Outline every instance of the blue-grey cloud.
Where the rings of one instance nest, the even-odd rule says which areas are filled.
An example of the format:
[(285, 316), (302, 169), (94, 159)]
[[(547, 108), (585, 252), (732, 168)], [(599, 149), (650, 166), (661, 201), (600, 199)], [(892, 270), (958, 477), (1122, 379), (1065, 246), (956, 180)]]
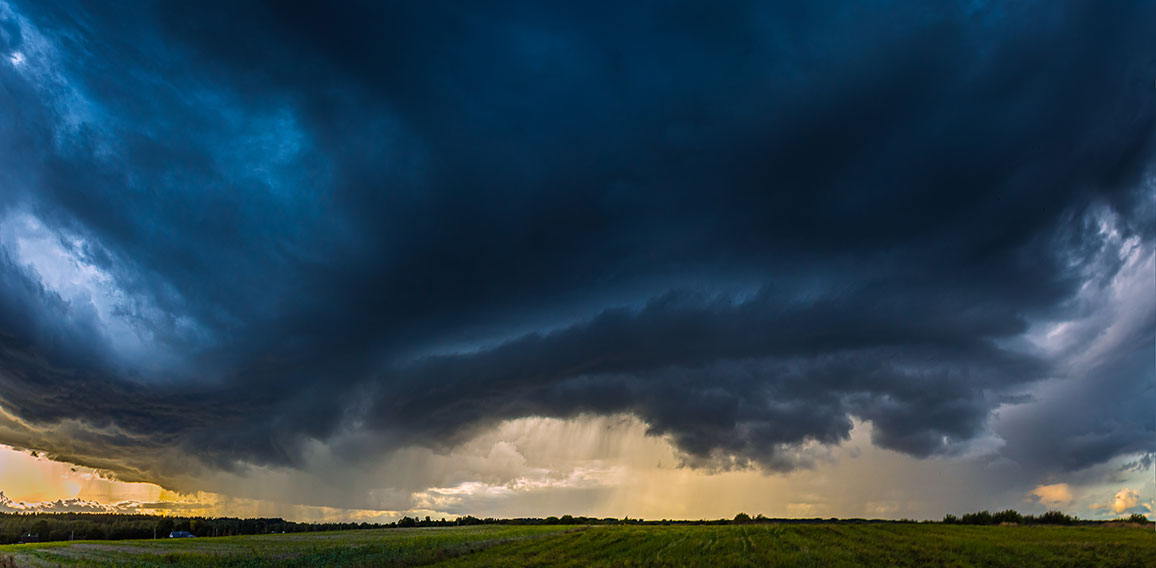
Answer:
[[(299, 463), (303, 442), (358, 430), (374, 435), (382, 451), (413, 444), (440, 448), (509, 417), (631, 412), (671, 439), (693, 465), (786, 470), (806, 464), (797, 448), (846, 440), (854, 417), (874, 423), (875, 444), (919, 456), (956, 453), (988, 432), (992, 412), (1043, 379), (1068, 376), (1065, 360), (1030, 346), (1032, 325), (1081, 317), (1074, 301), (1087, 282), (1111, 280), (1124, 263), (1111, 247), (1153, 244), (1154, 43), (1151, 5), (961, 3), (936, 7), (818, 3), (796, 8), (752, 4), (526, 5), (237, 3), (92, 5), (17, 2), (0, 9), (0, 223), (0, 405), (22, 423), (2, 439), (139, 478), (164, 480), (171, 450), (212, 467)], [(1094, 443), (1080, 442), (1078, 428), (1040, 430), (1045, 455), (1016, 454), (1039, 468), (1081, 466), (1151, 449), (1151, 405), (1122, 405), (1127, 415)], [(1081, 415), (1096, 423), (1115, 395), (1145, 401), (1152, 357), (1104, 368), (1121, 387)], [(83, 445), (47, 433), (66, 420), (85, 425)], [(1137, 327), (1129, 340), (1152, 343), (1150, 325)]]

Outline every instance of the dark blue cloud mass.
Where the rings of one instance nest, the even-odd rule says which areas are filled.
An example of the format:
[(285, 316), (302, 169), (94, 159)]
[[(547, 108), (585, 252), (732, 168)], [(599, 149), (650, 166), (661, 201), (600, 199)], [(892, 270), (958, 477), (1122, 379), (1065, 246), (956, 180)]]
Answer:
[[(632, 412), (676, 445), (691, 466), (783, 470), (809, 465), (798, 448), (847, 440), (854, 419), (872, 422), (876, 445), (921, 457), (960, 453), (989, 432), (994, 410), (1026, 401), (1044, 379), (1079, 381), (1105, 369), (1113, 388), (1079, 411), (1074, 397), (1039, 406), (1056, 414), (1016, 421), (1037, 452), (1011, 441), (1009, 455), (1041, 471), (1082, 466), (1153, 450), (1152, 312), (1106, 348), (1119, 364), (1077, 365), (1041, 343), (1049, 328), (1098, 313), (1126, 267), (1154, 247), (1155, 3), (1087, 3), (771, 3), (143, 2), (0, 2), (0, 408), (0, 441), (161, 483), (193, 461), (208, 467), (299, 464), (305, 443), (353, 432), (368, 435), (377, 454), (412, 445), (443, 449), (507, 418)], [(1050, 417), (1083, 413), (1090, 425), (1123, 408), (1127, 415), (1092, 440), (1080, 427), (1041, 429)]]

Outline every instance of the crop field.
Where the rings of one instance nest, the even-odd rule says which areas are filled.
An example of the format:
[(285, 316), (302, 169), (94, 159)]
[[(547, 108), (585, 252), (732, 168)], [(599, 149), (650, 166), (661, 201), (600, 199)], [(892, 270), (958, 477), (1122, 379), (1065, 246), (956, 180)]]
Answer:
[(373, 530), (188, 539), (117, 541), (89, 541), (0, 546), (0, 567), (17, 566), (44, 567), (67, 566), (169, 567), (442, 566), (939, 566), (1156, 567), (1156, 536), (1150, 528), (1097, 526), (1055, 527), (979, 526), (896, 524), (683, 525), (667, 526), (490, 526)]

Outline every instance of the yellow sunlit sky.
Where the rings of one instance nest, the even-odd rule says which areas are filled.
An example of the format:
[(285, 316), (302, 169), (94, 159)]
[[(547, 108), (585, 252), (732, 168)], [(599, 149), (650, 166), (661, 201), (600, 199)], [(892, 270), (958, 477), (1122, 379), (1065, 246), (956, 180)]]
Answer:
[(372, 476), (397, 476), (396, 464), (374, 472), (344, 472), (353, 487), (369, 487), (365, 494), (366, 507), (324, 507), (293, 500), (294, 488), (325, 484), (322, 473), (295, 480), (292, 473), (263, 470), (242, 478), (222, 478), (222, 485), (248, 493), (229, 495), (208, 492), (178, 493), (150, 483), (125, 483), (92, 469), (61, 463), (24, 451), (0, 446), (0, 487), (9, 501), (27, 506), (66, 500), (55, 507), (98, 503), (112, 510), (217, 516), (273, 516), (312, 521), (356, 520), (389, 522), (405, 514), (452, 518), (460, 514), (492, 516), (544, 516), (565, 514), (645, 518), (726, 518), (740, 512), (778, 517), (851, 517), (936, 519), (948, 512), (960, 513), (1012, 503), (1025, 513), (1057, 508), (1090, 518), (1110, 518), (1130, 507), (1152, 507), (1153, 483), (1142, 475), (1119, 475), (1110, 483), (1074, 484), (1061, 479), (1029, 489), (1005, 482), (1013, 465), (997, 460), (985, 462), (980, 456), (922, 459), (872, 447), (869, 424), (857, 423), (850, 441), (832, 450), (814, 448), (812, 468), (784, 474), (767, 474), (756, 471), (707, 471), (680, 466), (675, 449), (662, 438), (645, 435), (645, 425), (629, 417), (573, 419), (523, 419), (511, 421), (444, 456), (414, 454), (408, 462), (427, 461), (412, 471), (428, 472), (439, 469), (438, 459), (453, 467), (433, 477), (444, 484), (414, 491), (407, 508), (391, 509), (379, 507)]

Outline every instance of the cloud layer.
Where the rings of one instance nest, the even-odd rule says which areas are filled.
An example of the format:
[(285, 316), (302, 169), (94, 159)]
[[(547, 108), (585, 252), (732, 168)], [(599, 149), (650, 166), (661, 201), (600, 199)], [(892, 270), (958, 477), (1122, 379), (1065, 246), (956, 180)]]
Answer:
[(676, 446), (684, 463), (712, 471), (751, 467), (780, 472), (814, 465), (827, 447), (848, 441), (854, 419), (871, 423), (874, 445), (918, 457), (1001, 453), (1040, 477), (1153, 450), (1153, 362), (1154, 132), (1152, 6), (1024, 5), (1013, 7), (812, 4), (794, 9), (742, 3), (719, 6), (509, 5), (453, 6), (431, 3), (330, 8), (283, 3), (162, 4), (141, 9), (16, 2), (0, 9), (0, 441), (133, 478), (180, 486), (192, 474), (309, 466), (319, 443), (331, 459), (357, 466), (412, 447), (447, 452), (509, 419), (631, 414)]

